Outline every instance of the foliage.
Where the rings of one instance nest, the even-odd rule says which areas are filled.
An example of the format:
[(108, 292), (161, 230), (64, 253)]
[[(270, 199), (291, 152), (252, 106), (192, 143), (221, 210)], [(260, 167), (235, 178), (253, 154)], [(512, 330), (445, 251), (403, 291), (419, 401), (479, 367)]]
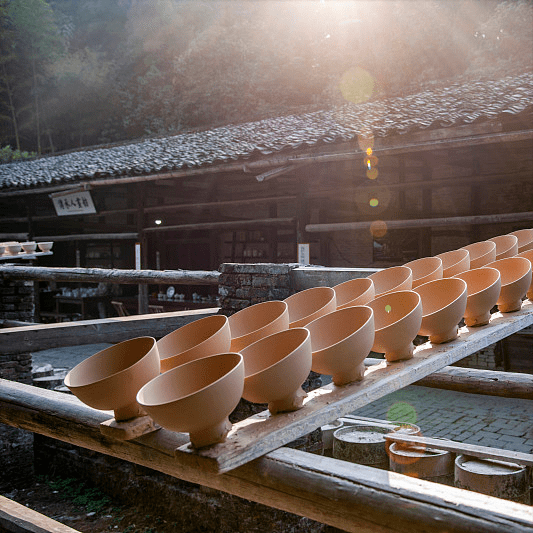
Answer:
[(10, 145), (0, 148), (0, 163), (5, 163), (29, 159), (36, 157), (37, 154), (34, 152), (21, 151), (18, 149), (13, 150)]
[(1, 143), (29, 150), (52, 151), (154, 135), (168, 135), (191, 128), (202, 128), (298, 112), (416, 90), (424, 83), (442, 83), (458, 76), (493, 76), (531, 68), (533, 61), (533, 3), (526, 0), (507, 1), (497, 0), (307, 0), (231, 1), (217, 0), (0, 0), (0, 105)]

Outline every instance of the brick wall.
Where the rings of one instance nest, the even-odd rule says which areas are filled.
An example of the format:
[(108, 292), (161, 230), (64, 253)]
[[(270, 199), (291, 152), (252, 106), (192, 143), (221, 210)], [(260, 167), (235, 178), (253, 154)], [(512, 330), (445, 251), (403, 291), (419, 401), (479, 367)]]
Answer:
[[(33, 475), (33, 433), (0, 424), (0, 469), (5, 476), (16, 480), (22, 484)], [(34, 298), (34, 282), (24, 281), (0, 280), (0, 319), (16, 320), (29, 322), (34, 320), (35, 303)], [(0, 346), (0, 378), (28, 384), (32, 384), (32, 376), (31, 372), (32, 358), (30, 353), (24, 353), (12, 354), (3, 352)]]

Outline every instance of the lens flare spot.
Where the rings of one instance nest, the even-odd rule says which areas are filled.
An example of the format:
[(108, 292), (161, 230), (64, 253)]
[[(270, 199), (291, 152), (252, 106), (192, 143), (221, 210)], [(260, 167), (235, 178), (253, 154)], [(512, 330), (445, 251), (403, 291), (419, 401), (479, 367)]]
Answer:
[(372, 148), (370, 147), (369, 146), (366, 150), (367, 155), (370, 155), (368, 156), (372, 155)]
[(387, 420), (393, 422), (400, 422), (412, 424), (416, 424), (417, 418), (417, 413), (415, 408), (410, 404), (404, 401), (400, 401), (393, 404), (389, 409), (387, 413)]
[(367, 171), (367, 175), (368, 179), (373, 180), (375, 180), (378, 176), (378, 172), (377, 168), (372, 168), (368, 170)]
[(372, 155), (365, 157), (364, 162), (365, 166), (370, 170), (372, 168), (377, 166), (378, 164), (378, 159), (376, 156)]
[(370, 233), (372, 234), (373, 238), (381, 238), (385, 236), (387, 232), (387, 226), (385, 222), (380, 220), (376, 220), (378, 221), (373, 221), (370, 226)]
[(352, 67), (343, 74), (339, 86), (340, 90), (345, 100), (356, 104), (368, 101), (373, 94), (375, 82), (374, 77), (367, 71), (359, 67)]
[[(358, 135), (358, 141), (361, 151), (365, 152), (369, 155), (371, 155), (374, 144), (374, 137), (370, 129), (364, 128)], [(368, 154), (369, 149), (371, 153)]]
[(391, 306), (387, 304), (385, 307), (385, 311), (388, 313), (390, 313), (392, 311), (392, 307)]
[(379, 204), (379, 200), (376, 198), (371, 198), (369, 202), (369, 205), (372, 207), (377, 207)]

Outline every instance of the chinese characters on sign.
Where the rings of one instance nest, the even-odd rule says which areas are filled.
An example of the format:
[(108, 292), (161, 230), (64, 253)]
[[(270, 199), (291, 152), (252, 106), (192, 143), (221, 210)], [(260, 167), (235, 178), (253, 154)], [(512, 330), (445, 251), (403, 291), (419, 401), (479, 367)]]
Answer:
[(81, 191), (77, 192), (51, 196), (57, 215), (62, 216), (66, 215), (85, 214), (96, 213), (96, 211), (89, 191)]

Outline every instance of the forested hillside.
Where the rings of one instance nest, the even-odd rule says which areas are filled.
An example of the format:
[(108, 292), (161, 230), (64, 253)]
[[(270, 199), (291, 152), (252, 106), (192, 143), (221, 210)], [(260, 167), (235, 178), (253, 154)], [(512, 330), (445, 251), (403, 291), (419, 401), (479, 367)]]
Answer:
[(249, 0), (245, 1), (171, 0), (0, 0), (0, 144), (7, 159), (17, 150), (46, 153), (149, 136), (166, 135), (189, 130), (329, 107), (349, 100), (358, 102), (387, 95), (412, 91), (421, 86), (463, 76), (492, 76), (533, 67), (533, 3), (529, 1), (467, 0), (322, 0)]

